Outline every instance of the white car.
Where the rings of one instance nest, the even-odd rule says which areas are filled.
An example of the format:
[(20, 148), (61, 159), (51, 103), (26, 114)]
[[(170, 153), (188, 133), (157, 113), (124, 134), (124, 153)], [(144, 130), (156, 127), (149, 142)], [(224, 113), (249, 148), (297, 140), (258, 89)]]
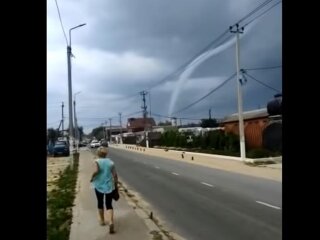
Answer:
[(96, 141), (98, 140), (94, 140), (90, 143), (90, 147), (93, 148), (101, 147), (100, 146), (100, 142)]

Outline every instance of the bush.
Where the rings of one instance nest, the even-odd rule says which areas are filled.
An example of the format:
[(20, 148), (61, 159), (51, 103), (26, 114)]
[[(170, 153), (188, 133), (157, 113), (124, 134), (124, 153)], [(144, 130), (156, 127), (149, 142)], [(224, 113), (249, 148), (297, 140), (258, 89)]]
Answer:
[(225, 139), (226, 137), (223, 131), (210, 131), (212, 132), (208, 132), (208, 147), (216, 149), (223, 150), (225, 146), (226, 143)]
[(253, 149), (248, 151), (247, 156), (249, 158), (259, 158), (272, 157), (276, 155), (270, 151), (266, 149), (260, 148), (256, 148), (258, 149)]
[(240, 147), (240, 145), (239, 136), (235, 134), (231, 133), (229, 133), (225, 135), (225, 143), (224, 150), (231, 151), (231, 152), (235, 152), (239, 151)]
[(77, 177), (78, 171), (79, 159), (75, 159), (74, 163), (74, 167), (72, 170), (69, 165), (65, 170), (63, 174), (60, 174), (60, 178), (56, 181), (57, 189), (48, 193), (47, 200), (47, 208), (49, 213), (47, 219), (47, 240), (68, 240), (70, 231), (70, 227), (72, 219), (72, 209), (76, 191), (76, 187)]

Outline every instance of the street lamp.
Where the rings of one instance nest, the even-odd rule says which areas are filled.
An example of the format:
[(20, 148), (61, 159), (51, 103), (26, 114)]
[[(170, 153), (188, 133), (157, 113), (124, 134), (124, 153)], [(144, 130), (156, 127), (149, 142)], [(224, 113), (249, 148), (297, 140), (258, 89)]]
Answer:
[(74, 102), (76, 99), (76, 95), (80, 94), (82, 92), (80, 91), (79, 91), (75, 93), (74, 96)]
[[(74, 143), (73, 118), (72, 103), (72, 88), (71, 69), (71, 57), (72, 53), (71, 46), (71, 31), (75, 29), (83, 26), (87, 24), (84, 23), (70, 29), (69, 32), (69, 44), (67, 47), (67, 51), (68, 69), (68, 89), (69, 107), (69, 139), (70, 143), (72, 139), (73, 143)], [(69, 145), (72, 146), (72, 144)]]
[(86, 23), (82, 24), (81, 24), (77, 26), (70, 29), (69, 30), (69, 45), (71, 48), (71, 31), (75, 29), (86, 25)]

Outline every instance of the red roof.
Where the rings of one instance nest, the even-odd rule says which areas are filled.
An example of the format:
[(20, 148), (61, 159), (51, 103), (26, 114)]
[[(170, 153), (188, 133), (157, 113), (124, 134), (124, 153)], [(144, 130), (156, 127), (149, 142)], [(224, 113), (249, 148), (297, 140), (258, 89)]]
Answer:
[(127, 128), (130, 129), (138, 129), (148, 127), (155, 126), (156, 124), (153, 118), (130, 118), (129, 120), (128, 118)]

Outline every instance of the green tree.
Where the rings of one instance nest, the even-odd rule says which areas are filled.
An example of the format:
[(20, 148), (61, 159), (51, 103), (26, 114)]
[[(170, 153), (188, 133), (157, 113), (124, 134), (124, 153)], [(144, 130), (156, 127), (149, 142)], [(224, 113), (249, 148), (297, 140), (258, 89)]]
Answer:
[(220, 125), (218, 124), (216, 119), (202, 119), (201, 122), (201, 127), (204, 128), (212, 128), (217, 127)]
[(208, 145), (208, 141), (209, 139), (207, 134), (204, 134), (199, 136), (200, 140), (200, 145), (201, 149), (206, 149)]
[(161, 122), (161, 120), (158, 124), (158, 126), (169, 126), (170, 125), (171, 126), (172, 125), (170, 121), (166, 120), (165, 122)]
[(167, 131), (162, 134), (161, 137), (160, 141), (162, 145), (169, 147), (170, 146), (179, 146), (180, 142), (179, 137), (180, 139), (179, 132), (176, 130), (169, 130), (171, 131)]
[(60, 135), (58, 130), (57, 129), (49, 128), (47, 131), (47, 144), (51, 141), (52, 143), (56, 142), (56, 141)]
[(208, 132), (208, 145), (211, 149), (212, 148), (219, 150), (223, 150), (225, 147), (225, 139), (226, 137), (223, 131), (219, 130), (220, 131), (212, 131)]
[(101, 127), (94, 128), (90, 134), (93, 138), (94, 137), (99, 140), (100, 139), (104, 138), (104, 127), (100, 126)]
[(231, 133), (227, 133), (226, 136), (226, 144), (225, 149), (229, 151), (235, 152), (239, 152), (240, 146), (239, 136), (235, 134)]
[(176, 145), (179, 147), (183, 147), (183, 148), (187, 146), (187, 140), (185, 135), (180, 133), (179, 133), (177, 137), (178, 138), (177, 140), (178, 144)]

